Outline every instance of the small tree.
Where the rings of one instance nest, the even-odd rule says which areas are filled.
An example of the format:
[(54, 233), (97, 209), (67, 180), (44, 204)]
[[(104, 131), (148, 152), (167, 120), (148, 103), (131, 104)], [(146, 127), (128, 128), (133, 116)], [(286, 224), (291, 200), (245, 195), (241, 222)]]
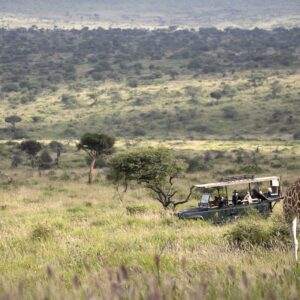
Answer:
[(11, 168), (17, 168), (22, 162), (22, 158), (20, 154), (21, 153), (14, 153), (11, 160)]
[(10, 123), (12, 126), (12, 131), (15, 132), (16, 130), (16, 123), (21, 122), (22, 118), (16, 115), (12, 115), (10, 116), (9, 116), (5, 118), (5, 122)]
[(47, 169), (51, 168), (51, 166), (53, 162), (53, 160), (49, 153), (47, 149), (44, 149), (41, 153), (39, 157), (39, 169)]
[(182, 171), (184, 166), (183, 162), (177, 159), (171, 150), (163, 148), (154, 149), (148, 148), (140, 148), (116, 155), (110, 162), (111, 169), (110, 178), (117, 183), (122, 182), (127, 187), (128, 182), (132, 181), (140, 184), (154, 193), (154, 198), (161, 203), (166, 210), (171, 204), (175, 210), (177, 205), (185, 203), (190, 199), (193, 189), (191, 186), (189, 193), (185, 199), (181, 200), (172, 200), (178, 191), (174, 189), (174, 179), (179, 176)]
[(272, 83), (271, 86), (271, 94), (273, 98), (277, 98), (281, 91), (282, 91), (282, 87), (280, 83), (277, 81), (276, 81)]
[(20, 146), (21, 150), (28, 154), (29, 157), (31, 161), (31, 165), (33, 169), (36, 165), (37, 155), (40, 151), (42, 149), (42, 145), (38, 142), (34, 140), (30, 140), (22, 142)]
[(49, 148), (54, 151), (56, 152), (55, 164), (58, 165), (59, 165), (60, 155), (61, 157), (61, 152), (62, 152), (64, 148), (62, 143), (55, 141), (51, 141), (49, 145)]
[(89, 155), (90, 159), (90, 166), (88, 183), (90, 184), (92, 183), (94, 166), (97, 158), (98, 158), (103, 155), (112, 153), (113, 148), (115, 141), (114, 137), (105, 134), (87, 133), (81, 137), (80, 143), (77, 146), (78, 150), (83, 150)]

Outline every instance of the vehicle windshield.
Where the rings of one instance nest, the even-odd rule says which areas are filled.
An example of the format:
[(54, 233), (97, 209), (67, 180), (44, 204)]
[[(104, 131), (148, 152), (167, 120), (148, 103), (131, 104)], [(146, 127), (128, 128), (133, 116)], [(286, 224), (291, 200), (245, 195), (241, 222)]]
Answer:
[(201, 202), (202, 204), (207, 203), (209, 202), (210, 194), (203, 194), (201, 198)]

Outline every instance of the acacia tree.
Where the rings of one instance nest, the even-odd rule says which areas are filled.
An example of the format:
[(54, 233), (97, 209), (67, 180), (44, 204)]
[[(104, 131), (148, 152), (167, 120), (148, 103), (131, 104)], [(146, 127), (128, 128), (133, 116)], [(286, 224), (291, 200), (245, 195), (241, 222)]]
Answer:
[(155, 149), (149, 148), (140, 148), (116, 155), (111, 159), (110, 164), (111, 170), (109, 178), (116, 183), (121, 183), (125, 184), (125, 191), (129, 182), (135, 182), (150, 190), (154, 196), (155, 200), (159, 201), (165, 209), (172, 205), (174, 210), (178, 204), (186, 203), (191, 197), (194, 187), (190, 187), (189, 192), (185, 199), (177, 200), (173, 199), (178, 192), (174, 186), (174, 179), (178, 177), (184, 168), (184, 163), (176, 158), (174, 154), (171, 150), (164, 148), (159, 148)]
[(33, 169), (34, 168), (36, 164), (37, 159), (37, 155), (40, 151), (42, 149), (42, 145), (38, 142), (34, 140), (30, 140), (26, 141), (23, 141), (20, 145), (20, 149), (26, 153), (27, 153), (31, 161), (31, 165)]
[(81, 137), (80, 143), (77, 146), (78, 150), (83, 150), (89, 155), (90, 161), (90, 166), (88, 182), (90, 184), (92, 183), (94, 166), (97, 159), (101, 156), (106, 155), (112, 153), (113, 148), (115, 141), (114, 137), (105, 134), (87, 133)]
[(10, 116), (9, 116), (5, 118), (5, 122), (6, 122), (12, 125), (12, 131), (15, 132), (16, 130), (16, 123), (21, 122), (22, 118), (16, 115), (12, 115)]

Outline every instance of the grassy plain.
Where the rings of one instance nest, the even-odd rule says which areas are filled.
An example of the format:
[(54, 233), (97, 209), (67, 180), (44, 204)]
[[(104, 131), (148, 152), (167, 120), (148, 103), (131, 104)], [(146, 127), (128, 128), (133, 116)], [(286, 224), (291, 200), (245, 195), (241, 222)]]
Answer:
[[(138, 299), (142, 298), (153, 299), (297, 299), (300, 294), (299, 270), (293, 262), (289, 244), (276, 241), (271, 247), (255, 246), (240, 248), (231, 245), (225, 236), (236, 226), (240, 226), (244, 220), (219, 226), (204, 222), (179, 220), (170, 212), (164, 211), (140, 186), (134, 186), (122, 197), (106, 179), (106, 169), (97, 170), (94, 185), (86, 185), (87, 173), (83, 153), (76, 152), (73, 146), (67, 146), (62, 156), (60, 167), (44, 171), (39, 175), (37, 170), (30, 169), (24, 156), (24, 163), (16, 169), (9, 169), (10, 158), (14, 145), (1, 144), (0, 213), (0, 295), (5, 299), (46, 299)], [(183, 193), (189, 184), (215, 180), (232, 169), (237, 173), (243, 172), (243, 166), (255, 166), (260, 175), (283, 175), (284, 188), (298, 176), (300, 147), (297, 142), (247, 141), (135, 141), (118, 141), (117, 151), (121, 151), (126, 147), (134, 147), (142, 145), (155, 146), (163, 144), (174, 149), (179, 155), (192, 157), (198, 154), (200, 162), (205, 158), (209, 169), (186, 173), (177, 181)], [(247, 224), (255, 224), (264, 230), (280, 222), (282, 207), (278, 205), (273, 216), (265, 221), (249, 215)], [(187, 206), (196, 205), (196, 196)]]
[[(22, 117), (22, 122), (16, 125), (21, 130), (25, 136), (42, 139), (56, 138), (77, 137), (87, 131), (104, 132), (109, 132), (119, 136), (139, 136), (154, 139), (158, 138), (175, 139), (239, 139), (243, 138), (252, 139), (291, 139), (299, 130), (299, 74), (296, 70), (282, 71), (266, 71), (259, 74), (259, 83), (253, 83), (253, 79), (258, 75), (254, 72), (240, 72), (236, 75), (227, 73), (225, 77), (221, 75), (204, 75), (198, 78), (183, 75), (172, 81), (167, 75), (160, 79), (142, 82), (138, 87), (133, 89), (128, 86), (126, 81), (97, 83), (86, 80), (76, 85), (60, 85), (57, 91), (51, 92), (46, 90), (38, 96), (36, 101), (23, 104), (19, 103), (21, 95), (15, 94), (0, 102), (0, 128), (6, 137), (10, 136), (9, 124), (5, 123), (4, 118), (8, 115), (16, 114)], [(68, 95), (76, 99), (76, 104), (68, 106), (62, 102), (62, 95)], [(210, 94), (218, 91), (224, 94), (220, 99), (213, 99)], [(277, 82), (279, 87), (276, 95), (272, 97), (273, 90), (272, 85)]]

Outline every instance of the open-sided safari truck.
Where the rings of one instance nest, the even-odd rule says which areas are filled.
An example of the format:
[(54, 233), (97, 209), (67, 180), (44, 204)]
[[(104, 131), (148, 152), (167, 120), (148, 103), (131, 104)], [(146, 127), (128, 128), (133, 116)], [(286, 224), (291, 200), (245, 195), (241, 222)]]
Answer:
[(258, 177), (245, 175), (243, 176), (226, 178), (222, 178), (219, 182), (195, 185), (195, 191), (200, 191), (200, 199), (198, 207), (186, 209), (177, 213), (177, 217), (185, 219), (195, 219), (210, 220), (214, 222), (221, 222), (230, 220), (242, 215), (251, 209), (254, 209), (267, 216), (271, 213), (276, 203), (282, 199), (280, 183), (280, 177), (276, 176), (262, 177)]

